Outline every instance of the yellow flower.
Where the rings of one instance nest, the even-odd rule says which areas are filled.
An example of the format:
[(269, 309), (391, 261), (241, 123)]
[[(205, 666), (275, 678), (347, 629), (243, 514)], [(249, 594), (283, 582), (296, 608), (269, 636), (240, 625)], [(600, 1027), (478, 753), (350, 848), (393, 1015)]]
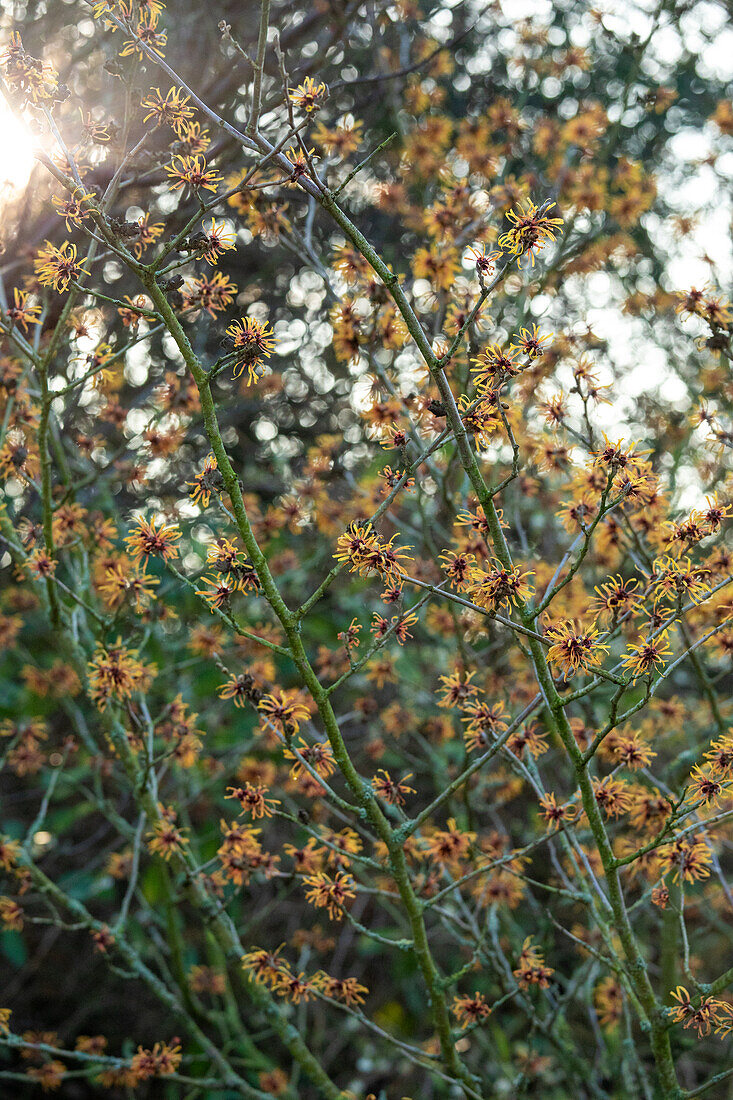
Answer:
[(142, 101), (141, 105), (149, 109), (142, 122), (146, 122), (154, 117), (156, 126), (163, 124), (169, 125), (180, 138), (187, 128), (188, 122), (195, 114), (195, 110), (187, 105), (191, 97), (182, 95), (182, 89), (173, 87), (169, 89), (165, 96), (161, 94), (160, 89), (156, 87)]
[(182, 853), (189, 842), (188, 838), (184, 835), (175, 823), (176, 817), (175, 812), (168, 808), (160, 806), (161, 818), (155, 822), (152, 832), (147, 835), (148, 849), (152, 852), (159, 854), (164, 860), (169, 861), (173, 855)]
[(164, 58), (163, 48), (166, 44), (167, 38), (166, 32), (156, 30), (159, 18), (159, 10), (151, 9), (142, 13), (135, 28), (135, 37), (131, 37), (126, 40), (120, 53), (121, 58), (137, 52), (141, 58), (146, 57), (147, 52), (145, 48)]
[(58, 248), (47, 240), (45, 246), (39, 250), (34, 261), (34, 269), (42, 286), (50, 286), (59, 292), (65, 292), (71, 283), (77, 281), (81, 276), (90, 274), (84, 267), (82, 261), (77, 260), (77, 250), (75, 245), (66, 241)]
[(205, 231), (206, 240), (204, 246), (203, 258), (212, 266), (216, 264), (219, 256), (228, 250), (236, 248), (236, 232), (224, 221), (218, 223), (212, 218), (210, 226)]
[(553, 202), (546, 203), (540, 208), (531, 200), (527, 200), (525, 204), (518, 202), (516, 210), (509, 210), (506, 215), (508, 221), (512, 223), (511, 229), (498, 239), (498, 244), (503, 250), (521, 258), (528, 255), (533, 266), (535, 261), (535, 253), (542, 249), (548, 242), (554, 242), (559, 228), (563, 223), (563, 219), (547, 217), (549, 211), (557, 205)]
[(655, 638), (628, 645), (630, 651), (623, 660), (624, 666), (630, 669), (634, 678), (652, 674), (658, 666), (664, 666), (666, 658), (670, 655), (671, 651), (667, 638), (667, 630), (665, 630)]
[(312, 77), (307, 76), (302, 83), (289, 93), (290, 100), (297, 106), (308, 113), (318, 110), (327, 93), (326, 86), (323, 82), (316, 84)]
[(246, 366), (248, 373), (247, 382), (248, 386), (256, 382), (261, 375), (261, 361), (271, 355), (275, 342), (274, 335), (267, 323), (258, 321), (255, 317), (245, 317), (232, 322), (225, 331), (230, 338), (232, 349), (236, 357), (233, 372), (235, 378), (242, 374)]
[(75, 190), (70, 197), (63, 199), (53, 195), (52, 202), (57, 208), (58, 214), (65, 219), (67, 231), (71, 231), (73, 227), (81, 225), (82, 221), (89, 217), (89, 210), (85, 209), (83, 203), (96, 199), (94, 193), (81, 193)]
[(596, 640), (600, 634), (596, 628), (584, 629), (578, 624), (566, 622), (547, 630), (546, 635), (553, 643), (548, 652), (550, 662), (558, 664), (566, 676), (579, 671), (587, 672), (599, 664), (610, 647)]
[(304, 877), (303, 882), (306, 887), (306, 899), (317, 908), (326, 908), (330, 919), (334, 919), (341, 915), (346, 901), (356, 896), (353, 889), (354, 879), (340, 871), (332, 878), (324, 872), (319, 872), (312, 876)]
[(206, 189), (215, 192), (221, 179), (214, 169), (207, 169), (207, 163), (204, 157), (200, 155), (190, 156), (175, 155), (170, 165), (166, 166), (165, 170), (171, 179), (171, 186), (173, 190), (178, 190), (187, 185), (191, 186), (194, 190)]

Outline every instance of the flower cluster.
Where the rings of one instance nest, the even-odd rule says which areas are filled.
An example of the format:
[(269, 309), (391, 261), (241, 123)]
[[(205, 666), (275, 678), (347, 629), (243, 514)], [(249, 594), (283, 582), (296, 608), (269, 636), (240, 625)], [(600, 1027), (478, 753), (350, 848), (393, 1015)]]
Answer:
[[(6, 106), (39, 146), (30, 184), (3, 187), (6, 285), (0, 296), (0, 904), (8, 1008), (0, 1008), (1, 1079), (50, 1092), (363, 1097), (701, 1095), (727, 1083), (726, 1044), (733, 1031), (730, 913), (733, 729), (729, 693), (733, 635), (733, 421), (733, 309), (721, 290), (727, 277), (722, 243), (695, 288), (676, 287), (677, 260), (696, 256), (715, 209), (698, 183), (729, 171), (733, 103), (708, 56), (710, 36), (690, 34), (703, 0), (629, 38), (606, 12), (566, 3), (524, 19), (503, 5), (451, 39), (447, 7), (409, 0), (335, 20), (330, 5), (255, 12), (254, 33), (235, 10), (217, 31), (185, 4), (167, 15), (163, 0), (91, 0), (92, 17), (72, 25), (74, 4), (12, 6), (27, 42), (42, 41), (53, 63), (28, 53), (15, 30), (0, 52)], [(91, 985), (103, 989), (95, 1009), (106, 1035), (47, 1031), (62, 1002), (69, 1019)], [(140, 986), (142, 1013), (105, 1013), (124, 977)], [(705, 134), (705, 162), (680, 162), (674, 134)], [(636, 363), (653, 373), (636, 399)], [(384, 131), (385, 105), (400, 125)]]

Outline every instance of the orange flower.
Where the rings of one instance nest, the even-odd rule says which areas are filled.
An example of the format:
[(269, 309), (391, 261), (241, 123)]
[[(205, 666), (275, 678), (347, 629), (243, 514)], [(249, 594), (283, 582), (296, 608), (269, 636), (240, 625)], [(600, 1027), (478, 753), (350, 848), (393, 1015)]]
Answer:
[(309, 745), (300, 738), (295, 746), (297, 754), (287, 747), (284, 751), (285, 758), (297, 760), (290, 770), (290, 778), (297, 779), (305, 770), (303, 761), (307, 762), (321, 777), (327, 777), (335, 771), (332, 748), (328, 742), (316, 742)]
[(699, 1038), (709, 1034), (713, 1025), (721, 1024), (720, 1010), (726, 1007), (724, 1003), (708, 997), (701, 997), (699, 1006), (695, 1008), (685, 987), (679, 986), (669, 995), (679, 1003), (667, 1009), (667, 1013), (674, 1022), (683, 1024), (684, 1029), (692, 1027), (696, 1030)]
[(722, 782), (716, 779), (710, 766), (703, 768), (695, 765), (690, 775), (690, 782), (686, 797), (688, 801), (696, 801), (700, 799), (709, 806), (714, 807), (718, 805), (721, 798), (727, 791)]
[(475, 568), (470, 575), (467, 593), (474, 603), (492, 613), (504, 607), (510, 608), (528, 599), (531, 590), (525, 579), (533, 575), (531, 571), (522, 572), (518, 567), (507, 569), (500, 562), (495, 560), (490, 571)]
[(124, 646), (119, 636), (112, 646), (98, 645), (93, 658), (88, 667), (90, 693), (100, 710), (104, 710), (110, 699), (123, 700), (128, 699), (135, 691), (144, 691), (149, 685), (155, 672), (155, 666), (143, 664), (138, 658), (138, 651)]
[(266, 798), (269, 788), (264, 786), (254, 786), (248, 783), (243, 787), (228, 787), (225, 797), (239, 800), (242, 810), (250, 814), (253, 819), (263, 817), (271, 817), (274, 811), (274, 807), (281, 804), (279, 800)]
[(681, 879), (687, 882), (694, 882), (709, 877), (713, 858), (712, 854), (708, 846), (704, 841), (694, 835), (690, 837), (683, 837), (676, 840), (671, 844), (660, 847), (658, 851), (661, 873), (665, 874), (671, 871), (674, 883)]
[(462, 709), (464, 717), (460, 720), (466, 724), (464, 735), (465, 743), (468, 751), (487, 748), (496, 737), (500, 733), (507, 729), (507, 724), (504, 720), (508, 715), (502, 703), (490, 704), (480, 700), (466, 702)]
[(29, 324), (40, 324), (41, 305), (28, 305), (27, 302), (29, 296), (28, 292), (22, 291), (17, 288), (13, 288), (14, 304), (6, 309), (6, 315), (12, 324), (20, 324), (27, 334)]
[(472, 996), (464, 995), (454, 997), (452, 1010), (462, 1029), (471, 1024), (481, 1022), (488, 1018), (492, 1011), (483, 994), (476, 992)]
[(609, 651), (609, 647), (597, 640), (599, 633), (595, 628), (583, 629), (580, 624), (567, 622), (546, 630), (546, 635), (553, 643), (548, 652), (548, 659), (553, 663), (559, 665), (566, 677), (578, 671), (588, 672), (601, 663), (604, 654)]
[(152, 832), (147, 835), (149, 851), (159, 854), (164, 860), (169, 861), (174, 854), (181, 854), (189, 843), (188, 839), (176, 824), (176, 813), (170, 808), (159, 806), (161, 818), (154, 823)]
[(367, 987), (358, 982), (355, 977), (335, 978), (322, 972), (314, 976), (321, 993), (327, 997), (340, 1001), (349, 1006), (362, 1004), (366, 995), (369, 991)]
[(356, 896), (353, 889), (354, 881), (350, 876), (338, 871), (333, 879), (324, 872), (318, 872), (312, 876), (305, 876), (303, 882), (306, 887), (306, 899), (317, 908), (326, 908), (330, 919), (335, 919), (341, 916), (347, 900), (352, 899)]
[(232, 303), (237, 292), (237, 286), (231, 282), (230, 277), (220, 272), (216, 272), (210, 277), (203, 275), (186, 282), (181, 290), (184, 312), (197, 309), (203, 309), (212, 317), (228, 308)]
[(532, 945), (532, 936), (525, 939), (517, 968), (512, 972), (517, 979), (520, 990), (526, 990), (532, 985), (538, 985), (542, 990), (549, 987), (549, 979), (554, 972), (553, 968), (548, 967), (544, 962), (543, 953), (537, 948)]
[(170, 1046), (159, 1042), (155, 1044), (152, 1050), (145, 1049), (140, 1045), (137, 1052), (132, 1058), (130, 1067), (138, 1082), (153, 1077), (161, 1077), (173, 1075), (179, 1067), (182, 1058), (180, 1045), (174, 1040), (174, 1045)]
[(415, 789), (409, 786), (406, 781), (412, 777), (412, 773), (408, 773), (400, 780), (394, 780), (386, 769), (379, 769), (377, 773), (372, 779), (372, 785), (377, 795), (385, 801), (393, 805), (405, 805), (405, 794), (416, 793)]
[(146, 563), (150, 556), (162, 558), (164, 562), (178, 557), (179, 551), (175, 544), (181, 536), (181, 532), (176, 525), (160, 525), (157, 529), (155, 520), (148, 522), (142, 516), (136, 519), (137, 529), (124, 538), (129, 550), (133, 561), (137, 566), (143, 559)]
[(550, 792), (540, 799), (541, 814), (544, 818), (550, 831), (554, 831), (558, 829), (562, 823), (573, 821), (577, 814), (577, 807), (570, 803), (562, 804), (558, 804), (554, 793)]

